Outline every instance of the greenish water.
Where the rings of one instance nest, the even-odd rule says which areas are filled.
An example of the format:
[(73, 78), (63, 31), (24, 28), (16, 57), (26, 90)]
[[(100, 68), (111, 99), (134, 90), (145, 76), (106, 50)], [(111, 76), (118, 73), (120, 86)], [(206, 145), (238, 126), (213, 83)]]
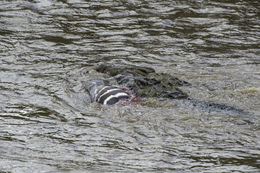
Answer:
[[(155, 172), (259, 172), (260, 168), (260, 65), (260, 29), (259, 8), (260, 4), (259, 0), (235, 1), (146, 1), (128, 0), (108, 1), (36, 0), (1, 0), (0, 5), (0, 172)], [(181, 88), (192, 98), (226, 104), (245, 110), (250, 114), (237, 114), (233, 112), (204, 109), (180, 100), (155, 99), (147, 100), (146, 103), (121, 107), (100, 108), (97, 104), (90, 104), (86, 93), (82, 90), (80, 81), (85, 81), (102, 76), (93, 70), (93, 67), (101, 62), (119, 64), (130, 64), (151, 67), (157, 71), (171, 74), (192, 84)]]

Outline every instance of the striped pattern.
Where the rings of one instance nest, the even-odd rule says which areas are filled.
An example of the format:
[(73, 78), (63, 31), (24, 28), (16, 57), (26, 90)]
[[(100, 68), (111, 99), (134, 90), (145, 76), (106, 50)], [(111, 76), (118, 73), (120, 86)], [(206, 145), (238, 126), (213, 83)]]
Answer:
[(116, 103), (122, 100), (125, 100), (130, 98), (129, 94), (124, 91), (121, 89), (117, 87), (113, 86), (104, 86), (104, 87), (98, 90), (95, 90), (95, 101), (101, 104), (107, 105), (111, 105)]

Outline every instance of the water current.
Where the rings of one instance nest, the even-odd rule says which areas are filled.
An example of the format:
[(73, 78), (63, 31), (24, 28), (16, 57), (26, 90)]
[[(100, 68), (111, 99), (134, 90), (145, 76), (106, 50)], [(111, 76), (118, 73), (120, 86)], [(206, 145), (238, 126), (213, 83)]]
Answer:
[[(174, 1), (146, 0), (106, 0), (102, 1), (96, 0), (0, 0), (0, 172), (18, 173), (67, 172), (178, 172), (260, 172), (260, 19), (260, 0), (178, 0)], [(88, 94), (82, 89), (81, 82), (102, 76), (93, 69), (99, 63), (112, 63), (116, 65), (136, 65), (154, 68), (158, 72), (168, 73), (192, 84), (181, 88), (191, 98), (225, 104), (244, 110), (245, 114), (222, 110), (211, 110), (202, 106), (195, 106), (184, 100), (175, 100), (156, 98), (148, 100), (149, 104), (137, 104), (122, 106), (101, 107), (96, 104), (89, 104)]]

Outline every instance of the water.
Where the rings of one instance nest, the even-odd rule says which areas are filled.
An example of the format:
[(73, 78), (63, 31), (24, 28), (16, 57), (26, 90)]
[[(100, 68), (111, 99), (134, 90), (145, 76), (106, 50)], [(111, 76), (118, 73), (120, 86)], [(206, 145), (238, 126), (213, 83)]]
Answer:
[[(260, 125), (260, 82), (259, 53), (260, 29), (259, 8), (260, 4), (258, 0), (237, 1), (141, 1), (133, 0), (111, 1), (83, 1), (35, 0), (29, 1), (19, 0), (1, 0), (0, 6), (0, 172), (168, 172), (260, 172)], [(238, 114), (226, 111), (213, 111), (194, 106), (184, 101), (161, 99), (151, 99), (142, 104), (119, 107), (101, 108), (95, 104), (90, 104), (86, 94), (82, 89), (80, 81), (102, 76), (93, 70), (94, 66), (101, 62), (120, 64), (132, 64), (151, 67), (157, 71), (172, 74), (193, 85), (180, 88), (192, 98), (226, 104), (243, 109), (250, 114)]]

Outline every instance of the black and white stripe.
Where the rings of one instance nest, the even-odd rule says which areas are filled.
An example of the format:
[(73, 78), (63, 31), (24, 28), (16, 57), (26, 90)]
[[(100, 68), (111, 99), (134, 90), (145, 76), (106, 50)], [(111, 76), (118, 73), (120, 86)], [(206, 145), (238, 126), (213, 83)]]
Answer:
[(94, 100), (97, 102), (101, 104), (107, 105), (111, 105), (116, 103), (122, 100), (125, 100), (130, 98), (129, 94), (121, 89), (117, 87), (113, 86), (104, 86), (104, 87), (98, 90), (97, 88), (95, 91), (95, 96)]

